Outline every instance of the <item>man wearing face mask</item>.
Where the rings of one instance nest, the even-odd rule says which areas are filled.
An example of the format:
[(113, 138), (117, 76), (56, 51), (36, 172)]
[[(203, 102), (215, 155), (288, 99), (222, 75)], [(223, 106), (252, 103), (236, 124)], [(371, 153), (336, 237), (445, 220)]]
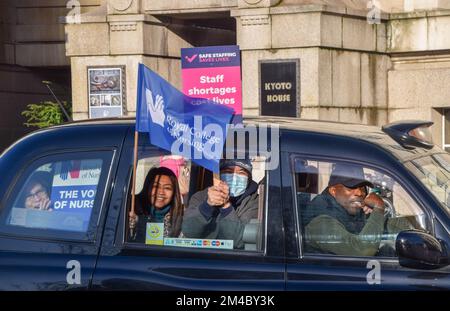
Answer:
[(253, 181), (251, 176), (252, 168), (251, 162), (247, 159), (242, 160), (222, 160), (220, 166), (220, 182), (216, 185), (210, 187), (193, 195), (185, 212), (182, 228), (183, 235), (188, 238), (196, 238), (234, 240), (234, 248), (242, 248), (243, 244), (242, 237), (245, 225), (253, 218), (257, 218), (258, 208), (258, 185)]

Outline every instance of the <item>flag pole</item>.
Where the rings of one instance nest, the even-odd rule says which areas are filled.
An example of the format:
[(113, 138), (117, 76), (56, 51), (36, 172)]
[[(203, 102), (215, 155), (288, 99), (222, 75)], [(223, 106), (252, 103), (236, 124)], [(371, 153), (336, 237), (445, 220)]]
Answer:
[(216, 186), (220, 183), (220, 175), (217, 173), (213, 173), (213, 185)]
[[(133, 167), (132, 188), (132, 194), (131, 209), (129, 215), (130, 223), (131, 225), (131, 219), (136, 219), (135, 206), (135, 199), (136, 179), (137, 158), (138, 140), (139, 135), (138, 131), (135, 131), (134, 141), (133, 158)], [(135, 232), (136, 221), (135, 223), (134, 221), (134, 226), (130, 225), (130, 236), (133, 237)]]

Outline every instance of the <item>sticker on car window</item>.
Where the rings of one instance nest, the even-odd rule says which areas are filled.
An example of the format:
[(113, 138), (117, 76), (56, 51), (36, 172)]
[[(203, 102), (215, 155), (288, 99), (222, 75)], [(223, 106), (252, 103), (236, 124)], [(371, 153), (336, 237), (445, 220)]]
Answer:
[(146, 239), (145, 243), (151, 245), (163, 245), (164, 243), (164, 237), (163, 239), (164, 233), (164, 223), (158, 223), (150, 222), (146, 224)]
[(188, 247), (193, 248), (204, 248), (225, 249), (233, 249), (233, 240), (229, 240), (207, 239), (203, 239), (181, 238), (164, 238), (164, 246)]

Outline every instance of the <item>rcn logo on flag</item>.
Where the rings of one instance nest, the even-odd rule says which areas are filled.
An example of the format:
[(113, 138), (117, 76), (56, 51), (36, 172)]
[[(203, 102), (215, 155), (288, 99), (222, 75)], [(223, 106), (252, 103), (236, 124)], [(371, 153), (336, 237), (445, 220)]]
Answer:
[(219, 172), (219, 163), (226, 138), (227, 127), (233, 115), (233, 110), (210, 100), (186, 96), (161, 77), (143, 65), (139, 63), (137, 99), (136, 131), (149, 133), (151, 143), (176, 155), (180, 155), (187, 159), (191, 159), (198, 164), (214, 172)]
[(153, 96), (152, 92), (148, 89), (147, 88), (145, 89), (146, 95), (146, 103), (153, 123), (160, 125), (162, 127), (164, 127), (165, 116), (164, 111), (164, 100), (162, 96), (157, 94), (155, 100), (153, 100)]

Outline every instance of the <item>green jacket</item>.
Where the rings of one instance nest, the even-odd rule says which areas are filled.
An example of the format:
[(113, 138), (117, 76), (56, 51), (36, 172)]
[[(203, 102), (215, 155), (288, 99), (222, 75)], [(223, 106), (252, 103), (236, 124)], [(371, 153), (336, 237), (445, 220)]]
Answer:
[(302, 214), (302, 218), (305, 230), (306, 250), (316, 252), (337, 254), (338, 255), (361, 256), (373, 256), (377, 253), (381, 240), (384, 228), (384, 214), (378, 210), (374, 210), (368, 217), (362, 211), (356, 215), (350, 215), (328, 192), (327, 188), (323, 193), (316, 197), (306, 208)]
[(306, 251), (310, 252), (331, 253), (332, 254), (354, 256), (372, 256), (376, 255), (387, 256), (395, 256), (395, 250), (387, 245), (379, 249), (382, 236), (384, 232), (389, 234), (389, 239), (395, 239), (396, 234), (403, 230), (412, 229), (420, 226), (414, 224), (414, 220), (406, 216), (386, 219), (380, 211), (375, 210), (368, 216), (361, 211), (358, 215), (349, 215), (328, 192), (328, 188), (318, 196), (305, 207), (302, 211), (302, 223), (305, 230)]

